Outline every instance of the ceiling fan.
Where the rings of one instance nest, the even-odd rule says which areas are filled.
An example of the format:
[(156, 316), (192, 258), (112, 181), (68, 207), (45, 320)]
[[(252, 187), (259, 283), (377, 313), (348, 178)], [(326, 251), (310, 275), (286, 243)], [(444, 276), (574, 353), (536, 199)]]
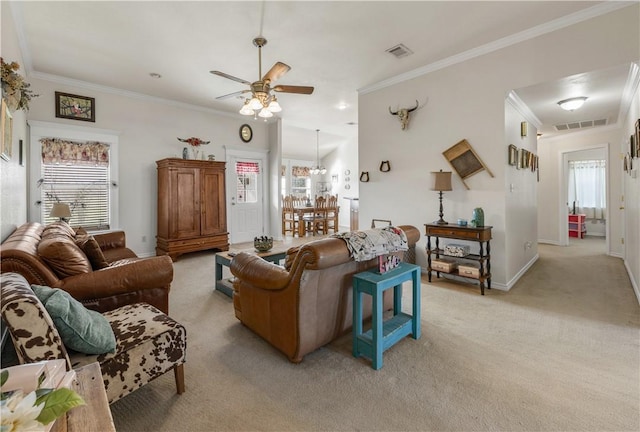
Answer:
[[(250, 88), (225, 95), (215, 98), (221, 100), (251, 92), (252, 97), (246, 99), (240, 113), (246, 115), (254, 115), (258, 111), (260, 117), (268, 118), (272, 116), (274, 112), (280, 112), (281, 108), (277, 101), (276, 97), (270, 91), (287, 93), (308, 94), (313, 94), (314, 87), (304, 86), (278, 85), (271, 87), (274, 82), (291, 69), (289, 66), (281, 62), (276, 62), (268, 72), (260, 79), (252, 83), (246, 80), (238, 78), (220, 71), (210, 71), (210, 73), (235, 81), (248, 85)], [(253, 39), (253, 44), (259, 49), (259, 78), (262, 74), (261, 55), (261, 48), (266, 45), (267, 40), (260, 36)]]

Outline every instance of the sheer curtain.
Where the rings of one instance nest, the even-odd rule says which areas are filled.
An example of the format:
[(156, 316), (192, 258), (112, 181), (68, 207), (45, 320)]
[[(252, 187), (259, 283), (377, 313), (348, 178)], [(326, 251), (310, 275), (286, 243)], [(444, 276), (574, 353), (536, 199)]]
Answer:
[(606, 160), (588, 160), (584, 161), (569, 161), (569, 189), (568, 194), (570, 209), (571, 211), (575, 202), (576, 213), (585, 214), (586, 218), (595, 219), (604, 219), (606, 214)]

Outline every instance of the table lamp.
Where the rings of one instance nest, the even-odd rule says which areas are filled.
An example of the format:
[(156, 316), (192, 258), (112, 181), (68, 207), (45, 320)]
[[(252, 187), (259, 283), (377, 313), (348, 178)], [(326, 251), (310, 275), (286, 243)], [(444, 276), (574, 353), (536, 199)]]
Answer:
[(435, 223), (440, 224), (448, 224), (443, 218), (443, 210), (442, 201), (443, 191), (452, 191), (451, 176), (452, 172), (444, 172), (441, 170), (438, 172), (430, 172), (433, 176), (433, 183), (434, 185), (432, 189), (439, 192), (439, 196), (440, 204), (439, 213), (440, 219)]
[(64, 203), (54, 203), (49, 216), (52, 217), (57, 217), (61, 221), (68, 222), (68, 219), (72, 217), (69, 205)]

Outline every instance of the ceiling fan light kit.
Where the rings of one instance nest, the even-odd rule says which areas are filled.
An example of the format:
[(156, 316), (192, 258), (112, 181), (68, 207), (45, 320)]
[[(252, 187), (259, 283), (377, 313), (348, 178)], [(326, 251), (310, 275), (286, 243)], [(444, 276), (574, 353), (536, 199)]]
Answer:
[(575, 98), (571, 98), (563, 100), (558, 102), (558, 105), (563, 109), (568, 111), (572, 111), (582, 107), (582, 106), (588, 98), (586, 97), (573, 97)]
[(258, 47), (259, 67), (259, 80), (253, 83), (230, 75), (220, 71), (210, 71), (210, 73), (250, 86), (250, 89), (243, 90), (229, 94), (217, 97), (218, 100), (225, 99), (247, 93), (251, 92), (251, 98), (247, 98), (244, 103), (239, 112), (240, 114), (258, 116), (266, 119), (273, 116), (273, 113), (281, 112), (282, 108), (278, 102), (276, 96), (271, 93), (272, 90), (276, 92), (304, 94), (312, 94), (315, 87), (302, 86), (278, 85), (272, 88), (270, 85), (291, 69), (289, 66), (281, 62), (276, 62), (266, 74), (262, 77), (261, 52), (262, 47), (266, 45), (267, 40), (260, 36), (253, 39), (253, 44)]

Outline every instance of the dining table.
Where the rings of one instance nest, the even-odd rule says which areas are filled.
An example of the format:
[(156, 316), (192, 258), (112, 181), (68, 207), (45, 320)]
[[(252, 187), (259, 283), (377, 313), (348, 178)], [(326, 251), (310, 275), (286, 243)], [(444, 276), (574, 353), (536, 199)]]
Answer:
[(314, 206), (295, 206), (294, 210), (297, 216), (298, 222), (298, 236), (301, 238), (306, 235), (306, 227), (303, 219), (306, 214), (312, 214), (316, 211)]

